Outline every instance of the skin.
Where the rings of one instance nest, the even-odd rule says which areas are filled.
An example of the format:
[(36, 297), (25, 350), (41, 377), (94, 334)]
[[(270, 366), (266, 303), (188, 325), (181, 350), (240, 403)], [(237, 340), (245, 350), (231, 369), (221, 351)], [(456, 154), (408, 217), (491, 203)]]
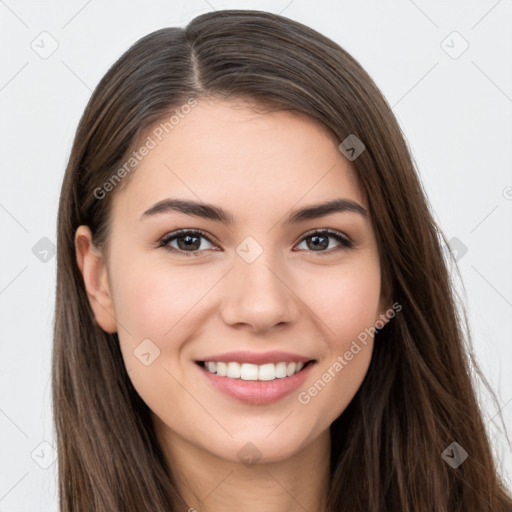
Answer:
[[(298, 391), (308, 390), (366, 328), (373, 326), (392, 305), (390, 298), (382, 296), (378, 248), (370, 219), (349, 211), (291, 225), (282, 224), (289, 211), (340, 197), (351, 199), (370, 211), (350, 163), (338, 150), (339, 141), (322, 125), (303, 114), (284, 112), (260, 115), (242, 105), (205, 98), (141, 161), (127, 186), (115, 194), (107, 254), (93, 247), (88, 226), (80, 226), (76, 233), (77, 259), (96, 319), (105, 332), (118, 332), (124, 362), (134, 387), (151, 410), (156, 433), (188, 505), (202, 511), (322, 511), (327, 497), (330, 444), (329, 426), (348, 406), (367, 372), (373, 347), (373, 339), (306, 405), (297, 400)], [(318, 361), (303, 387), (270, 405), (246, 405), (222, 394), (203, 377), (195, 362), (205, 356), (238, 349), (260, 352), (276, 349), (301, 354)], [(141, 214), (157, 202), (169, 196), (214, 204), (230, 211), (236, 220), (232, 226), (175, 212), (162, 213), (140, 221)], [(161, 238), (178, 229), (199, 229), (207, 233), (211, 242), (201, 237), (198, 257), (170, 253), (157, 245)], [(316, 249), (304, 234), (315, 229), (334, 229), (352, 240), (354, 248), (345, 248), (335, 239), (327, 237), (328, 248)], [(248, 235), (262, 246), (264, 252), (250, 265), (235, 250)], [(160, 349), (160, 356), (146, 367), (133, 353), (143, 339), (149, 339)], [(244, 466), (236, 453), (250, 441), (262, 456), (256, 465)], [(170, 245), (183, 248), (176, 238)]]

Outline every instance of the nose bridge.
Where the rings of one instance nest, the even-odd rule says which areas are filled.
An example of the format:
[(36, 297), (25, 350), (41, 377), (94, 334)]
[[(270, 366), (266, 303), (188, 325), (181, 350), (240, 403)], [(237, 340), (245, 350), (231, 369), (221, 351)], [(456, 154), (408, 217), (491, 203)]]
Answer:
[(237, 246), (232, 270), (227, 283), (226, 299), (222, 313), (226, 323), (233, 324), (243, 323), (251, 325), (254, 329), (263, 330), (283, 322), (289, 322), (296, 317), (296, 306), (294, 306), (293, 294), (286, 285), (286, 277), (283, 273), (283, 266), (279, 264), (273, 253), (270, 249), (265, 249), (253, 237), (247, 237)]

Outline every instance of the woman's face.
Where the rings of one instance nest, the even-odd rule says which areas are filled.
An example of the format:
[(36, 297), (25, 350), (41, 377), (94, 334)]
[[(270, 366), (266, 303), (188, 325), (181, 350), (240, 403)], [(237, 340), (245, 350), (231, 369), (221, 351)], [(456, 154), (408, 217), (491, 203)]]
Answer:
[[(85, 257), (88, 286), (96, 318), (105, 331), (118, 332), (124, 362), (133, 385), (152, 412), (160, 433), (170, 440), (177, 440), (224, 459), (237, 461), (251, 454), (269, 462), (290, 457), (323, 433), (348, 405), (365, 377), (374, 343), (366, 328), (373, 327), (391, 305), (381, 297), (379, 256), (368, 208), (350, 164), (338, 149), (338, 142), (325, 128), (305, 116), (288, 113), (259, 114), (231, 103), (202, 100), (167, 133), (148, 129), (140, 144), (153, 140), (126, 187), (116, 194), (112, 212), (108, 259), (106, 268), (89, 252)], [(368, 212), (368, 217), (355, 210), (309, 210), (313, 207), (341, 199), (355, 203)], [(191, 204), (180, 211), (177, 207), (154, 207), (167, 199)], [(216, 375), (199, 365), (200, 361), (238, 363), (206, 365), (228, 376)], [(298, 374), (283, 377), (299, 369), (290, 362), (311, 361)], [(188, 232), (172, 238), (177, 229)]]

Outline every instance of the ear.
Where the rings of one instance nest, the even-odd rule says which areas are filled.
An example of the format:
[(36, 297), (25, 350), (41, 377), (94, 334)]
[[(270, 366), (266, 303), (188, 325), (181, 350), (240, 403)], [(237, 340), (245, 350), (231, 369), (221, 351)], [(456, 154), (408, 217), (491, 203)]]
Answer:
[(105, 262), (101, 253), (93, 244), (91, 231), (88, 226), (80, 225), (75, 234), (75, 244), (77, 263), (83, 278), (89, 300), (97, 322), (103, 330), (109, 333), (113, 333), (117, 331), (117, 326), (111, 293), (108, 281), (107, 270)]

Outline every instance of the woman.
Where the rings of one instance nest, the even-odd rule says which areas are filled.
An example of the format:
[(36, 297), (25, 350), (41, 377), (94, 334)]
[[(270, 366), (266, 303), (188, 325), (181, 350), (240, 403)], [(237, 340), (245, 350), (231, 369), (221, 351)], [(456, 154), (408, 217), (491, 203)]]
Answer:
[(361, 66), (334, 42), (295, 21), (265, 12), (228, 10), (200, 15), (185, 28), (165, 28), (140, 39), (111, 68), (95, 90), (80, 122), (62, 187), (58, 223), (58, 274), (53, 365), (53, 400), (58, 444), (61, 511), (282, 511), (511, 511), (512, 501), (499, 478), (470, 375), (471, 353), (465, 345), (467, 326), (460, 318), (441, 246), (444, 236), (434, 221), (400, 129), (386, 101)]

